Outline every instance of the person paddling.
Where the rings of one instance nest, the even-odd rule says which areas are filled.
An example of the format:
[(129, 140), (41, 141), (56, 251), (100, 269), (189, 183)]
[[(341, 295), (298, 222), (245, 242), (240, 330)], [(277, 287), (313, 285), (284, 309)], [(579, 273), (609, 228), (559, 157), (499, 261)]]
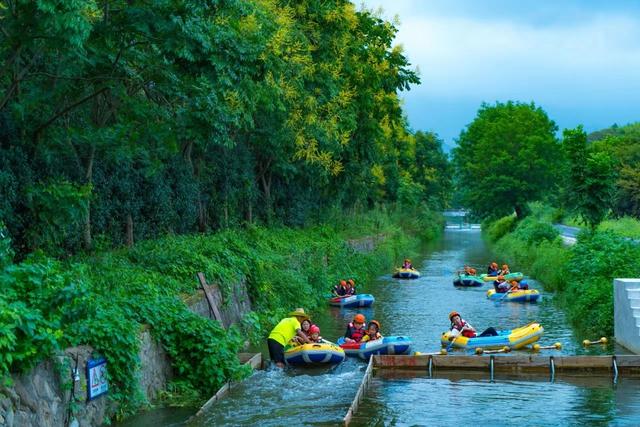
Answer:
[(492, 262), (488, 267), (487, 272), (487, 276), (494, 277), (499, 275), (499, 272), (498, 265), (496, 262)]
[[(460, 314), (456, 311), (452, 311), (449, 315), (450, 323), (451, 321), (449, 340), (452, 341), (456, 339), (460, 335), (469, 338), (473, 338), (478, 336), (476, 333), (476, 329), (463, 319), (462, 319)], [(492, 336), (497, 336), (498, 334), (494, 327), (489, 327), (479, 335), (479, 337)]]
[(272, 330), (267, 340), (270, 358), (279, 368), (283, 368), (285, 364), (284, 353), (284, 348), (290, 340), (297, 336), (303, 344), (311, 342), (301, 329), (301, 323), (305, 320), (309, 320), (309, 316), (305, 313), (303, 308), (297, 308), (294, 311), (289, 313), (289, 317), (281, 320)]

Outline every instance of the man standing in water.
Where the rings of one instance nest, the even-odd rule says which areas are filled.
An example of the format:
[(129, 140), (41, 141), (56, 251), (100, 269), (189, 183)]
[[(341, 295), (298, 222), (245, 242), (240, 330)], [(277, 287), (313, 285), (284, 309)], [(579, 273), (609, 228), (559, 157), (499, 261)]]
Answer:
[(272, 330), (267, 340), (270, 358), (279, 368), (283, 368), (285, 363), (284, 354), (284, 348), (289, 341), (297, 335), (306, 343), (311, 342), (301, 329), (301, 324), (305, 319), (309, 320), (309, 316), (305, 313), (303, 308), (298, 308), (294, 311), (289, 313), (289, 317), (281, 320)]

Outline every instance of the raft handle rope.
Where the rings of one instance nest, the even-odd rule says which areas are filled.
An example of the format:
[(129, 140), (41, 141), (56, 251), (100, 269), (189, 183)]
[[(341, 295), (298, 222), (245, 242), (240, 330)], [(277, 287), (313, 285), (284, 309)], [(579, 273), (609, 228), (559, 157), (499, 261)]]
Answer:
[(613, 384), (617, 384), (618, 372), (618, 367), (617, 365), (616, 356), (613, 356), (612, 358), (613, 374), (614, 372), (613, 380)]
[(493, 383), (494, 381), (494, 360), (495, 356), (491, 355), (490, 358), (490, 365), (489, 363), (490, 371), (490, 382)]
[(428, 365), (428, 372), (429, 378), (432, 378), (432, 374), (433, 356), (431, 355), (429, 356)]
[(552, 355), (550, 358), (550, 382), (554, 382), (555, 380), (555, 365), (554, 358)]

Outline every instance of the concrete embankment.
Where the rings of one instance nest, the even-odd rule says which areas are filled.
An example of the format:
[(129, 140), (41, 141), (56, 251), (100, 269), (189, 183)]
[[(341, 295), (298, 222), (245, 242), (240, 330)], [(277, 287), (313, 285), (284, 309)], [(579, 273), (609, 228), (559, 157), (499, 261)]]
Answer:
[[(71, 426), (91, 426), (100, 425), (118, 409), (104, 395), (93, 400), (87, 401), (88, 380), (87, 375), (87, 362), (91, 359), (94, 352), (90, 346), (82, 346), (67, 349), (61, 354), (39, 364), (27, 374), (12, 374), (12, 386), (0, 386), (0, 426), (15, 427), (29, 426), (48, 427)], [(137, 373), (139, 388), (147, 401), (151, 402), (173, 377), (171, 361), (162, 347), (153, 337), (148, 328), (144, 327), (139, 336), (140, 347), (138, 355), (140, 362), (140, 367)], [(212, 285), (205, 286), (213, 304), (212, 308), (208, 302), (203, 289), (188, 298), (185, 302), (193, 312), (212, 319), (216, 318), (214, 310), (221, 315), (221, 323), (226, 327), (242, 318), (251, 308), (245, 282), (240, 280), (232, 286), (229, 298), (225, 300), (218, 286)]]
[(614, 313), (615, 335), (616, 342), (627, 348), (635, 353), (640, 354), (640, 279), (614, 279)]

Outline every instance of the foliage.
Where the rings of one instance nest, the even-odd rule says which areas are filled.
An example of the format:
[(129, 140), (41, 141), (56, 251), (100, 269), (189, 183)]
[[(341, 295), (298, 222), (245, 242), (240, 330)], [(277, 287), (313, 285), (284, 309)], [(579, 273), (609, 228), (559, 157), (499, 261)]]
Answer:
[(484, 223), (483, 229), (491, 240), (497, 240), (501, 238), (513, 230), (517, 224), (517, 218), (513, 215), (509, 215), (489, 223)]
[(320, 223), (330, 209), (372, 208), (378, 204), (399, 202), (413, 206), (427, 202), (436, 209), (446, 205), (449, 195), (448, 161), (436, 134), (409, 132), (398, 93), (420, 82), (401, 48), (393, 45), (397, 27), (369, 11), (344, 0), (275, 0), (148, 2), (138, 0), (88, 1), (63, 0), (56, 2), (0, 2), (0, 58), (0, 211), (20, 260), (37, 248), (61, 257), (97, 248), (110, 248), (171, 234), (186, 234), (256, 223), (295, 226)]
[(634, 239), (640, 239), (640, 220), (629, 217), (624, 217), (613, 220), (607, 220), (600, 223), (597, 230), (602, 232), (609, 231), (616, 235)]
[(614, 167), (618, 172), (614, 186), (613, 200), (610, 205), (615, 216), (629, 216), (640, 217), (640, 174), (636, 166), (640, 160), (640, 122), (619, 127), (615, 125), (610, 128), (595, 132), (589, 135), (589, 141), (592, 141), (592, 151), (598, 153), (606, 153), (611, 159)]
[[(94, 254), (61, 261), (36, 253), (21, 263), (7, 266), (0, 275), (4, 296), (0, 303), (0, 377), (12, 372), (26, 371), (45, 358), (69, 346), (88, 344), (109, 361), (110, 394), (119, 404), (117, 417), (122, 417), (144, 403), (135, 378), (139, 364), (139, 335), (144, 324), (170, 357), (177, 382), (166, 398), (171, 401), (200, 399), (229, 380), (242, 378), (248, 370), (239, 364), (236, 355), (246, 339), (258, 340), (288, 311), (299, 304), (310, 310), (323, 305), (328, 286), (340, 278), (353, 277), (360, 283), (398, 263), (419, 241), (408, 236), (429, 230), (433, 235), (442, 225), (431, 211), (422, 210), (425, 220), (416, 219), (417, 212), (379, 210), (366, 214), (349, 217), (342, 216), (339, 223), (305, 229), (250, 227), (246, 231), (228, 230), (212, 235), (172, 236), (157, 240), (142, 242), (129, 249)], [(240, 281), (245, 280), (254, 310), (240, 324), (225, 330), (216, 322), (192, 313), (182, 298), (198, 289), (194, 274), (199, 271), (204, 271), (209, 281), (219, 283), (226, 301)], [(360, 252), (345, 242), (349, 237), (381, 236), (373, 253)]]
[(615, 277), (636, 277), (640, 272), (637, 262), (640, 252), (638, 245), (609, 231), (597, 231), (593, 233), (581, 233), (576, 245), (569, 248), (564, 247), (559, 239), (532, 238), (530, 244), (526, 244), (526, 236), (542, 235), (530, 231), (542, 230), (550, 224), (538, 223), (530, 217), (520, 223), (514, 232), (506, 235), (496, 243), (495, 250), (504, 255), (510, 263), (528, 270), (531, 275), (544, 283), (545, 289), (558, 292), (560, 299), (567, 308), (571, 321), (582, 331), (599, 335), (611, 335), (613, 331), (613, 299), (612, 282)]
[(587, 145), (587, 136), (580, 125), (577, 129), (569, 130), (565, 129), (563, 135), (563, 147), (568, 160), (569, 176), (566, 191), (568, 207), (577, 212), (588, 225), (593, 229), (604, 219), (610, 209), (613, 195), (615, 177), (613, 169), (613, 161), (607, 152), (588, 150)]
[(494, 105), (482, 104), (474, 121), (461, 132), (457, 146), (453, 152), (453, 161), (458, 179), (458, 190), (461, 194), (462, 202), (476, 214), (483, 218), (495, 218), (515, 212), (519, 219), (526, 215), (526, 204), (531, 201), (544, 199), (548, 193), (553, 192), (561, 159), (560, 146), (555, 136), (556, 126), (542, 109), (534, 104), (526, 104), (510, 101), (506, 103), (498, 102)]

